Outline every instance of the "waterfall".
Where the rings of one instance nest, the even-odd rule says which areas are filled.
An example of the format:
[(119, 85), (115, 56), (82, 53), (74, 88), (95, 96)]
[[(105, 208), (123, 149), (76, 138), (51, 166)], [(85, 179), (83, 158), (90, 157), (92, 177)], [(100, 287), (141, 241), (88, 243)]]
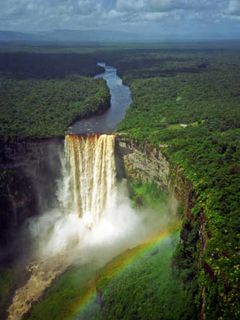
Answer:
[(85, 136), (67, 135), (65, 138), (65, 148), (63, 166), (63, 178), (60, 185), (59, 192), (59, 200), (64, 211), (67, 212), (71, 211), (77, 213), (80, 218), (87, 219), (90, 225), (97, 223), (99, 220), (103, 211), (109, 202), (116, 183), (116, 170), (114, 153), (115, 145), (115, 135), (97, 135)]

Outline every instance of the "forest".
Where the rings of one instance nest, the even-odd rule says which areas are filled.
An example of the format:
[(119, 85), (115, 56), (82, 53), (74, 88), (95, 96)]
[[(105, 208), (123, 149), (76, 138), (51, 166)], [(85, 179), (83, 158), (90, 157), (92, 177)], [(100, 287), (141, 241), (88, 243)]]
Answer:
[[(129, 59), (123, 54), (119, 62), (119, 68), (132, 91), (134, 103), (128, 111), (124, 120), (119, 127), (119, 131), (125, 133), (129, 138), (138, 140), (143, 143), (148, 142), (157, 146), (161, 145), (163, 152), (172, 164), (172, 169), (177, 168), (186, 179), (191, 182), (196, 202), (191, 211), (191, 218), (185, 220), (186, 226), (193, 225), (190, 234), (191, 241), (180, 244), (175, 255), (175, 259), (189, 294), (195, 295), (192, 302), (197, 306), (199, 302), (198, 289), (192, 285), (196, 281), (199, 287), (205, 286), (206, 319), (238, 319), (240, 310), (238, 298), (239, 278), (239, 241), (240, 155), (240, 56), (238, 50), (208, 51), (190, 52), (183, 50), (179, 52), (170, 52), (167, 59), (165, 53), (152, 52), (140, 54), (136, 54)], [(207, 246), (199, 268), (199, 256), (201, 249), (201, 243), (198, 235), (202, 218), (205, 220), (205, 234)]]
[[(154, 257), (151, 264), (150, 259), (142, 262), (117, 277), (112, 284), (102, 285), (104, 271), (98, 275), (98, 288), (104, 292), (105, 303), (99, 315), (99, 319), (110, 319), (116, 312), (120, 320), (130, 300), (132, 305), (124, 319), (143, 319), (151, 308), (154, 298), (152, 290), (156, 293), (165, 311), (159, 316), (159, 305), (153, 310), (151, 319), (195, 319), (204, 301), (207, 320), (224, 319), (240, 319), (239, 298), (239, 279), (240, 275), (239, 252), (240, 221), (239, 216), (240, 179), (240, 50), (236, 48), (210, 48), (206, 46), (165, 46), (159, 48), (96, 49), (85, 55), (81, 53), (41, 54), (29, 53), (1, 53), (0, 62), (1, 81), (0, 92), (0, 107), (1, 137), (32, 137), (36, 138), (62, 136), (73, 119), (88, 115), (109, 106), (109, 93), (103, 80), (95, 80), (85, 77), (97, 74), (96, 61), (104, 61), (117, 68), (124, 81), (132, 90), (133, 103), (127, 112), (125, 119), (119, 124), (118, 134), (143, 144), (147, 143), (160, 148), (170, 163), (172, 176), (179, 174), (191, 184), (193, 202), (188, 215), (183, 216), (183, 212), (179, 210), (183, 225), (180, 234), (181, 240), (178, 244), (174, 235), (172, 241), (177, 249), (173, 252), (163, 251), (160, 257)], [(70, 269), (64, 276), (67, 280), (58, 280), (50, 291), (56, 299), (51, 306), (47, 296), (38, 304), (34, 306), (32, 319), (41, 319), (36, 316), (44, 314), (45, 319), (60, 307), (64, 308), (64, 294), (69, 294), (67, 282), (71, 283), (77, 296), (78, 290), (74, 274)], [(133, 198), (139, 192), (144, 201), (144, 194), (152, 193), (153, 185), (141, 193), (138, 186), (132, 186)], [(147, 282), (137, 282), (133, 274), (142, 274)], [(161, 259), (165, 259), (166, 264), (160, 267)], [(176, 310), (167, 309), (176, 303)], [(151, 274), (156, 282), (151, 284)], [(170, 298), (167, 302), (162, 295)], [(148, 272), (143, 268), (148, 264)], [(94, 313), (92, 319), (98, 319)], [(5, 278), (8, 282), (8, 273)]]
[(95, 80), (90, 78), (78, 76), (70, 76), (63, 79), (25, 79), (21, 80), (17, 79), (3, 79), (0, 88), (0, 120), (1, 124), (0, 137), (38, 138), (64, 136), (68, 127), (73, 121), (90, 115), (90, 114), (102, 112), (110, 106), (110, 98), (108, 89), (105, 82), (101, 79)]
[(64, 136), (68, 127), (74, 120), (88, 116), (91, 114), (104, 111), (109, 107), (110, 101), (109, 91), (104, 81), (100, 80), (95, 80), (90, 77), (96, 74), (101, 73), (103, 69), (97, 65), (98, 57), (93, 53), (90, 55), (82, 52), (82, 49), (80, 53), (49, 53), (45, 52), (41, 53), (34, 52), (0, 52), (0, 120), (1, 124), (0, 137), (11, 137), (28, 138)]
[(63, 78), (68, 75), (77, 74), (84, 76), (92, 76), (101, 72), (101, 68), (96, 65), (99, 61), (97, 56), (92, 53), (91, 55), (82, 52), (82, 49), (80, 53), (74, 52), (67, 53), (65, 52), (61, 53), (61, 49), (55, 48), (54, 52), (48, 53), (49, 49), (39, 53), (42, 49), (40, 48), (35, 52), (0, 52), (0, 73), (5, 76), (9, 77), (14, 76), (14, 78), (18, 78), (22, 79), (29, 78), (39, 78), (37, 79), (45, 78), (49, 79), (58, 78)]

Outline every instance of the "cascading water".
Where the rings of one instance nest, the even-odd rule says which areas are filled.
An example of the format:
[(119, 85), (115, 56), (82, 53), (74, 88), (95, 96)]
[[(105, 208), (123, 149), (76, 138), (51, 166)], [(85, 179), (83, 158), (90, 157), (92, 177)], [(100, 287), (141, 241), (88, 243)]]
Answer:
[(88, 222), (90, 226), (99, 222), (102, 213), (109, 202), (116, 183), (116, 171), (114, 155), (115, 141), (114, 135), (97, 135), (85, 136), (67, 135), (65, 139), (65, 154), (63, 166), (63, 178), (60, 184), (58, 193), (59, 201), (65, 212), (69, 212), (69, 211), (77, 213), (80, 218), (84, 218)]
[[(39, 217), (33, 218), (29, 221), (29, 230), (34, 251), (34, 256), (26, 268), (29, 277), (25, 284), (16, 290), (11, 304), (8, 310), (8, 320), (20, 320), (31, 308), (32, 304), (38, 300), (42, 294), (52, 283), (55, 278), (60, 275), (72, 264), (77, 264), (84, 269), (86, 264), (91, 264), (93, 274), (102, 267), (115, 256), (126, 250), (146, 241), (152, 235), (162, 229), (162, 225), (166, 226), (169, 219), (160, 214), (158, 220), (155, 214), (151, 214), (151, 211), (136, 211), (131, 205), (125, 181), (117, 184), (116, 177), (115, 152), (115, 135), (98, 135), (84, 136), (68, 135), (65, 139), (65, 147), (62, 156), (62, 177), (59, 182), (58, 191), (59, 204), (56, 208), (45, 213)], [(165, 206), (162, 212), (168, 212)]]
[(31, 276), (23, 287), (16, 290), (12, 303), (8, 310), (8, 320), (17, 320), (21, 319), (22, 315), (29, 311), (33, 302), (37, 301), (45, 289), (50, 286), (55, 277), (63, 272), (69, 266), (76, 256), (80, 256), (83, 251), (83, 246), (90, 242), (91, 238), (99, 240), (104, 233), (103, 229), (111, 229), (109, 224), (101, 224), (104, 217), (103, 212), (108, 212), (106, 209), (110, 203), (113, 204), (114, 192), (116, 185), (116, 170), (114, 153), (115, 145), (115, 139), (114, 135), (97, 135), (85, 136), (67, 135), (65, 138), (65, 144), (62, 169), (62, 177), (59, 182), (58, 191), (59, 207), (43, 215), (30, 223), (30, 231), (35, 247), (36, 260), (26, 268)]

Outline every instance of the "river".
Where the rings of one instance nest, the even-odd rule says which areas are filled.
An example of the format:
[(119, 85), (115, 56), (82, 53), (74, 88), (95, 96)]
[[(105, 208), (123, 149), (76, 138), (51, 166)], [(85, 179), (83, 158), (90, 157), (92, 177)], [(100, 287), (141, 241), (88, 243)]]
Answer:
[(76, 122), (69, 128), (69, 133), (77, 135), (85, 134), (104, 133), (111, 133), (116, 130), (118, 123), (124, 118), (126, 111), (132, 102), (131, 92), (128, 86), (124, 85), (122, 79), (118, 76), (116, 67), (109, 66), (104, 63), (99, 63), (98, 65), (104, 68), (105, 72), (94, 77), (97, 79), (101, 78), (105, 80), (110, 91), (111, 99), (111, 104), (109, 109), (101, 115), (93, 116), (87, 119), (83, 119)]

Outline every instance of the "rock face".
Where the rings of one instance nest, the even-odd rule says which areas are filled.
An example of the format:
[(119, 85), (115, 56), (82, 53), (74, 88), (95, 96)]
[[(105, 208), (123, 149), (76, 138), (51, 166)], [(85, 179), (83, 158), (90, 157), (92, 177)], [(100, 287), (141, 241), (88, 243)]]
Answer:
[(137, 142), (123, 138), (119, 136), (117, 139), (117, 153), (123, 162), (124, 169), (126, 176), (135, 181), (153, 182), (161, 188), (165, 189), (169, 189), (170, 185), (170, 171), (169, 164), (166, 158), (161, 154), (161, 148), (157, 149), (148, 144), (140, 144)]
[(61, 173), (61, 154), (63, 146), (63, 139), (46, 139), (44, 140), (30, 141), (10, 140), (6, 141), (0, 140), (0, 232), (0, 247), (4, 247), (10, 243), (18, 234), (19, 229), (23, 225), (27, 218), (41, 213), (48, 208), (54, 205), (56, 201), (56, 197), (55, 193), (57, 181)]
[(120, 135), (116, 137), (117, 158), (122, 176), (124, 175), (131, 180), (138, 182), (153, 182), (160, 188), (166, 190), (178, 200), (184, 208), (185, 217), (191, 219), (191, 215), (190, 211), (194, 204), (194, 196), (191, 183), (185, 179), (180, 169), (178, 168), (172, 168), (168, 160), (163, 154), (161, 149), (165, 146), (160, 146), (158, 149), (147, 143), (142, 144), (136, 141), (128, 139)]

